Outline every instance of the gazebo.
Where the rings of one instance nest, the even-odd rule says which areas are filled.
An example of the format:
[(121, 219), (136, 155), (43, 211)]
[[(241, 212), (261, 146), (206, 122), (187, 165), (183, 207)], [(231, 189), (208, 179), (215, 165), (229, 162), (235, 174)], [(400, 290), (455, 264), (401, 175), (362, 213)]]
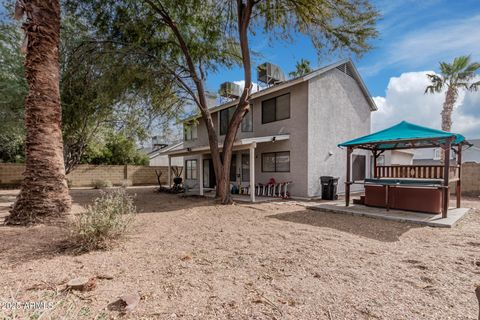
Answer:
[[(398, 190), (404, 190), (403, 197), (422, 188), (422, 193), (426, 189), (441, 191), (440, 196), (442, 217), (446, 219), (449, 205), (449, 183), (456, 182), (456, 205), (458, 209), (461, 205), (461, 173), (462, 151), (463, 146), (469, 144), (462, 135), (429, 128), (402, 121), (396, 125), (378, 132), (341, 143), (337, 146), (347, 148), (347, 158), (345, 198), (346, 207), (350, 205), (350, 186), (355, 183), (371, 184), (382, 187), (382, 198), (388, 211), (389, 205), (389, 189), (401, 186)], [(410, 149), (417, 149), (420, 148), (442, 148), (444, 157), (443, 165), (409, 165), (377, 166), (377, 158), (387, 150)], [(362, 182), (351, 181), (351, 156), (354, 149), (364, 149), (372, 152), (374, 165), (373, 179), (366, 179)], [(450, 165), (451, 150), (456, 153), (456, 165)], [(406, 192), (411, 188), (410, 193)]]

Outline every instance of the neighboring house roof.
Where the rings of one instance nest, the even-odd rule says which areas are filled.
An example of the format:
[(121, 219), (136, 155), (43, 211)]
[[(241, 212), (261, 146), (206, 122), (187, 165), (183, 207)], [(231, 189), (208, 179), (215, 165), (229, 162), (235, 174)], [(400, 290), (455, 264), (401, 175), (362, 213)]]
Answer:
[(174, 143), (166, 147), (159, 149), (154, 150), (148, 154), (150, 159), (156, 158), (156, 157), (160, 156), (164, 156), (168, 154), (168, 152), (178, 149), (182, 149), (180, 148), (183, 147), (183, 142), (176, 142), (178, 143)]
[[(302, 76), (291, 79), (269, 87), (251, 94), (251, 99), (255, 99), (275, 92), (309, 80), (343, 65), (347, 67), (350, 75), (356, 80), (370, 107), (371, 111), (375, 111), (378, 109), (358, 71), (350, 59), (345, 59), (315, 70)], [(236, 99), (209, 109), (211, 113), (217, 112), (235, 105), (238, 103), (238, 99)], [(182, 122), (188, 121), (201, 117), (198, 114), (182, 120)]]
[(441, 142), (449, 138), (455, 138), (451, 145), (457, 145), (463, 143), (466, 138), (462, 135), (430, 128), (403, 121), (393, 126), (385, 129), (368, 135), (344, 142), (338, 145), (340, 147), (354, 147), (382, 150), (390, 150), (416, 147), (411, 145), (412, 141), (416, 141), (423, 146), (431, 146), (432, 142), (428, 139), (434, 139)]
[(472, 144), (471, 148), (475, 149), (480, 151), (480, 139), (472, 139), (468, 141)]

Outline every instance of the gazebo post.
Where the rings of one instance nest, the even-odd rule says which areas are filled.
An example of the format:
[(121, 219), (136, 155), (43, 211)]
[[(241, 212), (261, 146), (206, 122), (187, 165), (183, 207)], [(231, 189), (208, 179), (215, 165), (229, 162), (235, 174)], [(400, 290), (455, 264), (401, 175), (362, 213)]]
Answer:
[(348, 208), (350, 201), (350, 188), (351, 180), (350, 182), (351, 170), (351, 155), (353, 150), (352, 147), (347, 147), (347, 153), (346, 172), (345, 191), (345, 203)]
[(448, 138), (444, 146), (444, 173), (443, 194), (443, 201), (442, 218), (447, 218), (447, 214), (449, 205), (449, 176), (450, 160), (451, 138)]
[(459, 208), (461, 207), (461, 177), (462, 157), (462, 145), (461, 142), (458, 146), (457, 153), (457, 161), (458, 169), (457, 171), (458, 175), (458, 179), (456, 183), (456, 207)]
[(372, 149), (373, 159), (373, 163), (374, 161), (373, 168), (373, 177), (376, 178), (377, 178), (377, 160), (379, 156), (379, 155), (376, 149), (374, 149), (373, 151)]

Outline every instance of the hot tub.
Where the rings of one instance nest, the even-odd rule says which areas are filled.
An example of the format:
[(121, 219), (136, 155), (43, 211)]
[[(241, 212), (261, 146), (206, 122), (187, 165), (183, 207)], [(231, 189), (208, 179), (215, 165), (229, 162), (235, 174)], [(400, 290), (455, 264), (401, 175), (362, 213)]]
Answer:
[(422, 179), (365, 179), (365, 205), (370, 206), (412, 211), (436, 214), (441, 213), (442, 209), (443, 191), (442, 180), (436, 179), (432, 180)]

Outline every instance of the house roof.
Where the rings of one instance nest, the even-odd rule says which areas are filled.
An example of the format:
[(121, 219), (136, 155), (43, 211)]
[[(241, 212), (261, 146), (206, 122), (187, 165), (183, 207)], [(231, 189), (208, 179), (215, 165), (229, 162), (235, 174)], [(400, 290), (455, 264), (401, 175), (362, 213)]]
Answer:
[[(251, 99), (256, 99), (275, 92), (304, 82), (314, 78), (338, 67), (346, 64), (351, 72), (352, 79), (355, 79), (369, 104), (371, 111), (375, 111), (378, 109), (359, 73), (352, 61), (349, 59), (344, 59), (339, 61), (315, 70), (302, 76), (296, 77), (251, 94)], [(209, 109), (211, 114), (236, 105), (239, 99), (236, 99)], [(197, 115), (191, 116), (181, 121), (183, 122), (188, 121), (201, 117), (198, 113)]]
[(167, 152), (174, 150), (183, 146), (183, 142), (177, 142), (163, 148), (154, 150), (148, 154), (150, 159), (151, 159), (155, 158), (159, 156), (163, 156), (167, 154)]
[(339, 144), (338, 147), (353, 147), (367, 149), (386, 150), (403, 149), (416, 148), (433, 147), (438, 146), (439, 143), (443, 143), (449, 138), (454, 138), (452, 144), (455, 145), (467, 143), (463, 135), (425, 127), (404, 121), (402, 121), (396, 125), (380, 131)]

